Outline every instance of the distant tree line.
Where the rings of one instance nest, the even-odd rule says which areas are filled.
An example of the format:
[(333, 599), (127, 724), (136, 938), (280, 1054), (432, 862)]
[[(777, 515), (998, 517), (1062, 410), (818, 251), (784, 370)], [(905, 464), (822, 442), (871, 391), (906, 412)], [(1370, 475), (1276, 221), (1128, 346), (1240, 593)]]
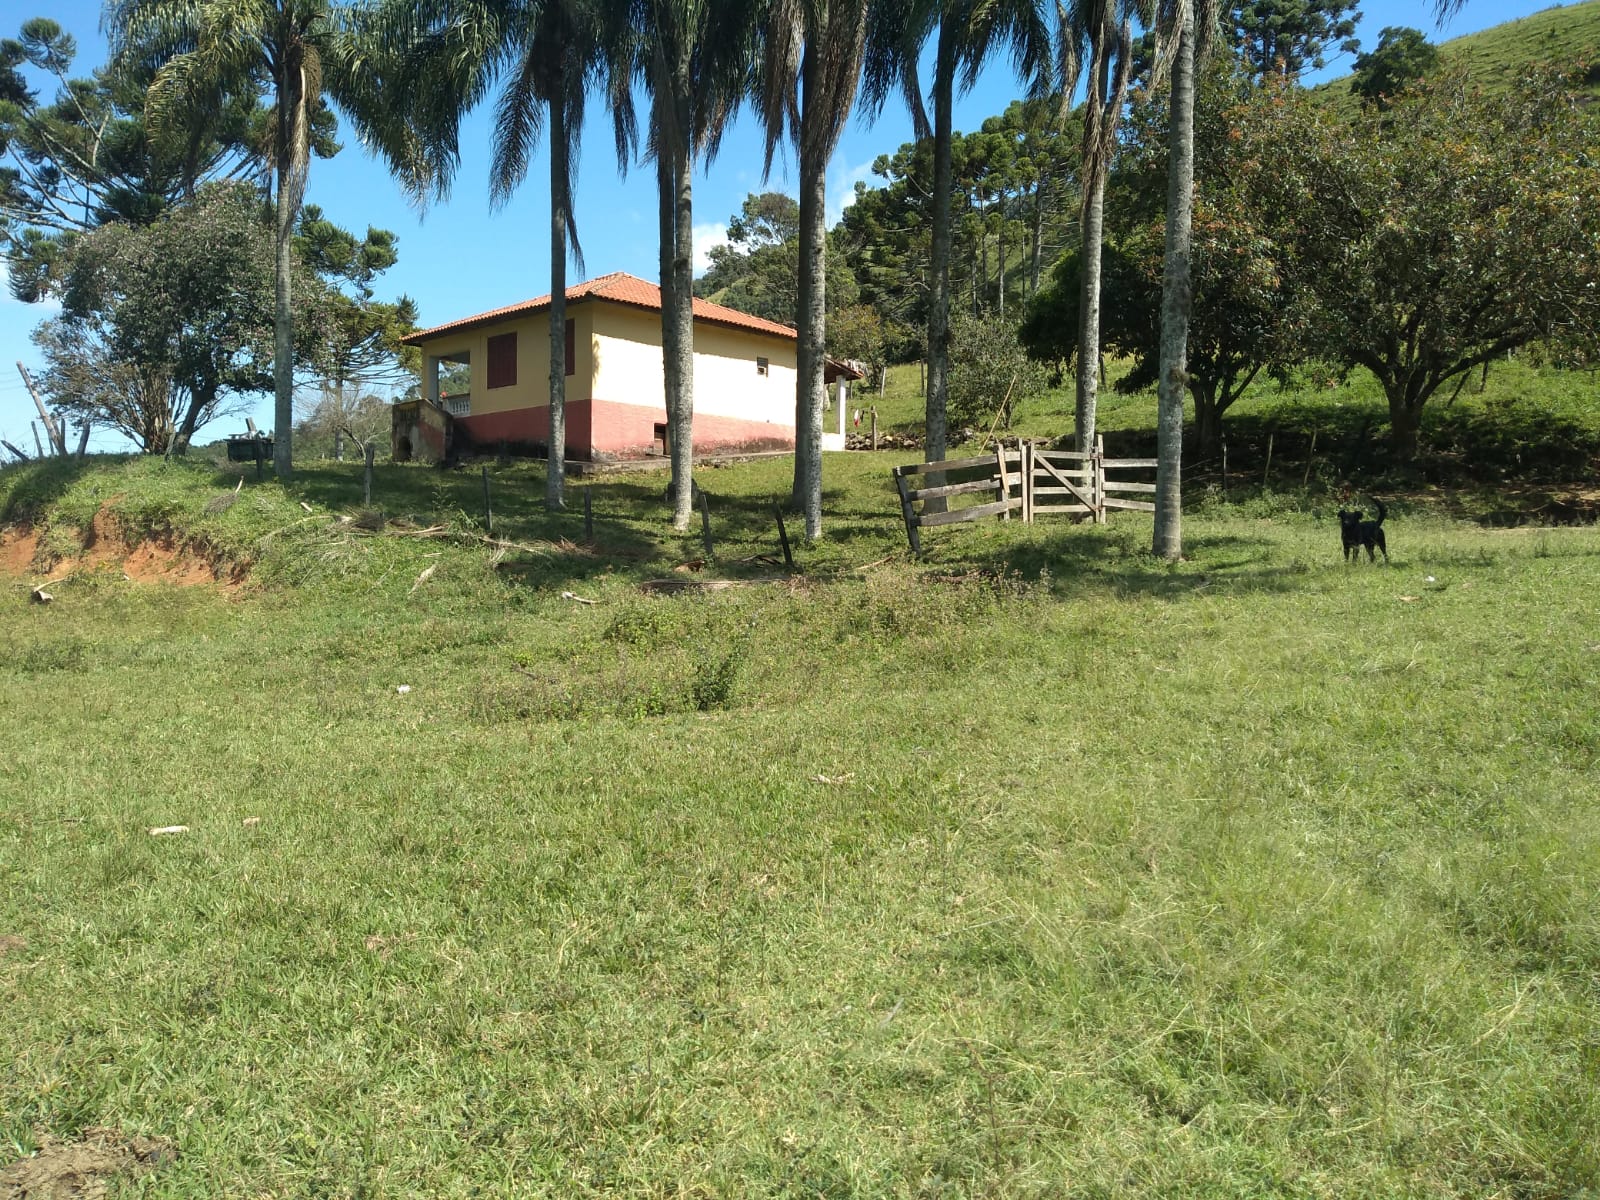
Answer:
[[(1354, 117), (1297, 89), (1299, 73), (1357, 49), (1354, 6), (1339, 0), (1251, 0), (1228, 8), (958, 0), (627, 0), (376, 0), (372, 2), (115, 0), (107, 10), (114, 60), (88, 80), (70, 77), (71, 40), (45, 20), (0, 46), (0, 200), (7, 257), (18, 294), (70, 296), (62, 321), (98, 321), (60, 344), (167, 355), (169, 386), (200, 405), (262, 385), (269, 364), (280, 424), (277, 469), (289, 474), (294, 372), (320, 375), (326, 395), (360, 397), (363, 372), (393, 369), (395, 340), (411, 310), (373, 299), (373, 279), (393, 257), (393, 236), (335, 232), (301, 202), (313, 158), (335, 151), (335, 107), (419, 202), (445, 196), (454, 179), (463, 116), (487, 100), (496, 108), (491, 196), (506, 203), (541, 147), (549, 153), (552, 340), (560, 336), (567, 259), (582, 263), (571, 186), (586, 102), (599, 97), (613, 118), (620, 169), (648, 162), (658, 191), (665, 408), (673, 433), (672, 520), (688, 523), (694, 386), (690, 302), (696, 291), (796, 325), (799, 353), (793, 498), (810, 537), (819, 535), (823, 351), (879, 362), (916, 357), (926, 362), (925, 454), (945, 455), (959, 345), (990, 344), (1022, 317), (1033, 353), (1076, 368), (1078, 441), (1092, 441), (1102, 344), (1136, 358), (1135, 377), (1188, 389), (1205, 443), (1246, 384), (1310, 358), (1373, 370), (1389, 395), (1397, 451), (1414, 452), (1422, 405), (1472, 366), (1535, 340), (1576, 358), (1591, 329), (1592, 225), (1577, 197), (1593, 197), (1592, 118), (1554, 78), (1490, 98), (1446, 77), (1416, 85), (1434, 67), (1424, 38), (1392, 28), (1356, 64)], [(228, 238), (248, 192), (270, 245), (271, 331), (220, 338), (230, 357), (177, 370), (180, 318), (125, 330), (93, 288), (136, 257), (118, 242), (203, 219), (206, 237)], [(698, 286), (692, 277), (693, 176), (744, 107), (758, 117), (770, 158), (785, 141), (798, 151), (799, 196), (752, 195)], [(905, 98), (919, 138), (873, 164), (882, 186), (860, 187), (842, 222), (825, 230), (826, 164), (858, 99), (870, 119), (895, 93)], [(999, 53), (1009, 54), (1027, 94), (969, 133), (953, 129), (953, 98)], [(150, 429), (151, 445), (181, 441), (188, 411)], [(266, 260), (240, 236), (231, 261), (257, 272)], [(546, 503), (563, 504), (557, 435)], [(565, 385), (551, 373), (552, 430), (561, 428)], [(43, 102), (24, 72), (55, 79), (56, 98)], [(1021, 370), (987, 362), (988, 379), (1021, 379)], [(1216, 45), (1192, 107), (1194, 66)], [(1171, 396), (1163, 390), (1162, 444), (1170, 443)], [(1003, 421), (1013, 406), (1010, 386), (993, 404)]]

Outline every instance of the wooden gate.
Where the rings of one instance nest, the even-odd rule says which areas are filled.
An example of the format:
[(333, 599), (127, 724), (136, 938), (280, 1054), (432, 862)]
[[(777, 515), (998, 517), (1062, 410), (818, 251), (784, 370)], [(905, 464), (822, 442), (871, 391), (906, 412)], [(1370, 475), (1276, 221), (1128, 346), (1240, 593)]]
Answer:
[[(1157, 465), (1157, 459), (1106, 459), (1102, 440), (1097, 437), (1093, 451), (1053, 450), (1025, 441), (1016, 449), (998, 448), (992, 455), (896, 467), (893, 472), (911, 549), (921, 554), (920, 529), (998, 516), (1008, 520), (1012, 511), (1020, 511), (1022, 521), (1031, 522), (1038, 516), (1068, 515), (1104, 524), (1108, 509), (1154, 511), (1153, 497), (1156, 483), (1122, 477), (1124, 473), (1153, 471)], [(986, 497), (978, 503), (949, 508), (953, 497)], [(929, 477), (929, 486), (914, 488), (909, 482), (920, 476)], [(928, 500), (943, 500), (930, 512)], [(960, 476), (959, 482), (948, 482), (950, 475)]]

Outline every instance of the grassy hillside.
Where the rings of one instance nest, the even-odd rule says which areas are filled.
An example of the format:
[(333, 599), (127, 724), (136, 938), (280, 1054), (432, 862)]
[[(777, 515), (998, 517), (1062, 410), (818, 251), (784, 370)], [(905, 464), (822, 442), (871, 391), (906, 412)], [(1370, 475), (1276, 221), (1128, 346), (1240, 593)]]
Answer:
[[(1442, 66), (1464, 68), (1474, 80), (1492, 91), (1512, 86), (1520, 74), (1533, 67), (1586, 63), (1595, 68), (1590, 77), (1591, 89), (1600, 93), (1600, 0), (1585, 0), (1581, 3), (1555, 7), (1475, 33), (1438, 43)], [(1318, 85), (1313, 90), (1338, 100), (1349, 95), (1351, 76), (1347, 75)], [(1375, 49), (1381, 27), (1375, 22), (1362, 28), (1363, 50)], [(1438, 32), (1430, 28), (1422, 30), (1432, 41)]]
[[(1367, 372), (1356, 368), (1345, 382), (1319, 387), (1304, 379), (1286, 386), (1264, 379), (1252, 385), (1224, 417), (1223, 429), (1229, 452), (1228, 491), (1251, 487), (1297, 488), (1313, 498), (1335, 495), (1344, 484), (1431, 493), (1458, 514), (1551, 521), (1562, 506), (1587, 520), (1600, 518), (1600, 498), (1590, 495), (1600, 464), (1600, 377), (1514, 360), (1499, 363), (1434, 399), (1424, 410), (1424, 454), (1415, 464), (1396, 464), (1388, 458), (1388, 408), (1381, 389)], [(1124, 396), (1108, 386), (1100, 392), (1097, 424), (1113, 453), (1154, 454), (1155, 390)], [(1074, 393), (1069, 379), (1064, 386), (1021, 402), (1009, 436), (1065, 443), (1074, 428)], [(865, 398), (878, 407), (881, 429), (921, 438), (924, 404), (918, 365), (892, 367), (884, 397)], [(1201, 460), (1191, 450), (1183, 466), (1191, 497), (1224, 485), (1221, 459)], [(954, 446), (976, 447), (988, 432), (986, 428), (951, 432)], [(1126, 368), (1113, 360), (1108, 371), (1114, 381)]]
[[(1241, 486), (1231, 500), (1198, 497), (1187, 521), (1189, 561), (1170, 568), (1147, 557), (1149, 522), (1129, 514), (1102, 528), (997, 523), (929, 533), (930, 562), (906, 560), (883, 456), (827, 456), (829, 541), (801, 554), (802, 581), (652, 596), (650, 578), (773, 575), (770, 501), (787, 489), (787, 459), (704, 472), (720, 561), (698, 574), (672, 571), (700, 542), (663, 533), (659, 475), (596, 482), (596, 547), (581, 545), (581, 516), (545, 516), (537, 468), (491, 471), (502, 549), (481, 543), (481, 476), (408, 466), (380, 469), (375, 502), (399, 522), (378, 533), (336, 520), (357, 511), (358, 468), (309, 465), (290, 488), (251, 482), (220, 512), (236, 478), (207, 465), (104, 461), (0, 471), (0, 513), (29, 527), (0, 544), (0, 946), (0, 1195), (8, 1160), (99, 1126), (169, 1141), (177, 1156), (119, 1194), (158, 1196), (1572, 1196), (1600, 1187), (1600, 942), (1595, 774), (1600, 743), (1600, 535), (1593, 529), (1489, 530), (1398, 500), (1388, 523), (1393, 566), (1345, 568), (1332, 516), (1315, 497)], [(186, 551), (241, 585), (144, 583), (117, 531), (177, 570)], [(28, 602), (30, 582), (61, 579), (48, 606)]]

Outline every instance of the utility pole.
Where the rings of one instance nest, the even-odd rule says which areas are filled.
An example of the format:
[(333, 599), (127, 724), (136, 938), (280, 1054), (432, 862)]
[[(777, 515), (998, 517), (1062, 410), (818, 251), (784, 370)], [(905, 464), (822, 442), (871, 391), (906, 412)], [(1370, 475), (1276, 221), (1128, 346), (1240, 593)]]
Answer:
[(50, 416), (23, 363), (19, 360), (16, 365), (23, 381), (34, 401), (54, 453), (64, 457), (67, 453), (64, 431), (58, 423)]

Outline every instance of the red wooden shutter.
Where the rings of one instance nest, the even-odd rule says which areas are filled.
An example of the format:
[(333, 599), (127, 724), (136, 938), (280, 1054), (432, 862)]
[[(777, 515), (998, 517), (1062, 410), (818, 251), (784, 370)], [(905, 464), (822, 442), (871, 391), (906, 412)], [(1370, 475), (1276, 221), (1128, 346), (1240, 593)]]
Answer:
[(515, 331), (501, 335), (491, 336), (488, 341), (487, 387), (491, 389), (516, 385), (517, 379), (517, 352)]

